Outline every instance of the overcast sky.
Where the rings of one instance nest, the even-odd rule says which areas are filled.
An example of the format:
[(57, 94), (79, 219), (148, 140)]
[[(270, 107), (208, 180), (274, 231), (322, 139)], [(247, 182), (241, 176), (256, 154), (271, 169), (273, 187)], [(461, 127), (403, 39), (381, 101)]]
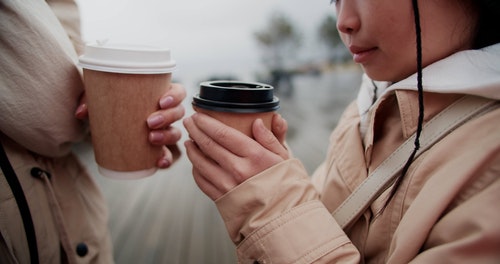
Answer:
[(102, 39), (108, 39), (114, 42), (122, 42), (157, 45), (170, 48), (173, 57), (177, 62), (178, 68), (175, 73), (178, 77), (194, 81), (212, 74), (235, 74), (244, 79), (253, 78), (247, 74), (257, 71), (260, 64), (260, 54), (253, 36), (253, 32), (264, 29), (273, 12), (280, 12), (288, 16), (291, 20), (304, 35), (304, 47), (298, 52), (304, 57), (314, 56), (314, 52), (318, 50), (317, 30), (322, 20), (334, 11), (328, 0), (204, 0), (200, 1), (178, 0), (77, 0), (82, 13), (83, 38), (87, 43)]

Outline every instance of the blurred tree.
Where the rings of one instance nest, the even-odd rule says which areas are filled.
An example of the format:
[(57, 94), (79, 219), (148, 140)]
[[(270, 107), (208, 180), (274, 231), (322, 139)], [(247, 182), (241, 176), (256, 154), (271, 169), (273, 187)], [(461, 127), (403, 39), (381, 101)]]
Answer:
[(302, 35), (288, 17), (281, 13), (277, 12), (272, 15), (268, 25), (265, 29), (254, 33), (256, 39), (263, 52), (263, 60), (266, 65), (272, 69), (282, 69), (292, 60), (296, 51), (302, 44)]
[(302, 35), (296, 28), (289, 18), (283, 14), (278, 12), (273, 14), (270, 19), (268, 26), (264, 29), (254, 33), (255, 38), (262, 50), (262, 56), (264, 65), (268, 68), (271, 75), (271, 84), (277, 89), (286, 90), (287, 95), (291, 95), (293, 88), (291, 78), (293, 73), (290, 69), (292, 63), (293, 63), (296, 52), (302, 43)]
[(347, 49), (342, 42), (338, 30), (336, 26), (336, 19), (333, 15), (328, 15), (323, 21), (319, 28), (319, 36), (320, 40), (324, 43), (327, 48), (328, 58), (331, 63), (336, 63), (345, 61), (350, 59), (350, 55)]

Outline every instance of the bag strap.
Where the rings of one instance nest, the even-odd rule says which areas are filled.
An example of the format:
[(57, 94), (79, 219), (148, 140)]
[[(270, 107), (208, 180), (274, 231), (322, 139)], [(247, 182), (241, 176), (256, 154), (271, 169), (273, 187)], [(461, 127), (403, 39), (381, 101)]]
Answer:
[[(415, 134), (413, 134), (371, 173), (337, 209), (331, 214), (334, 218), (343, 229), (359, 218), (362, 214), (372, 203), (382, 193), (393, 183), (401, 171), (405, 163), (407, 158), (413, 150), (413, 143), (415, 139)], [(474, 117), (493, 109), (499, 106), (498, 101), (475, 96), (464, 96), (445, 109), (424, 125), (420, 139), (420, 148), (416, 154), (415, 157), (425, 151), (449, 133)]]
[(28, 204), (21, 185), (15, 172), (7, 156), (2, 144), (0, 142), (0, 165), (4, 175), (11, 189), (14, 196), (20, 212), (22, 218), (29, 249), (31, 263), (39, 263), (39, 260), (37, 247), (36, 236), (34, 226)]

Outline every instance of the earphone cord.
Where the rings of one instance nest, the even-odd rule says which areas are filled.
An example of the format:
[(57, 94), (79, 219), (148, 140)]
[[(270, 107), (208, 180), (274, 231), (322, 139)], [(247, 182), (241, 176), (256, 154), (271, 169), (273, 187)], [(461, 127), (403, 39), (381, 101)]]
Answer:
[(416, 35), (417, 64), (417, 84), (418, 94), (419, 112), (418, 121), (415, 140), (414, 143), (414, 148), (412, 152), (406, 162), (402, 170), (401, 175), (396, 179), (393, 187), (384, 207), (385, 208), (393, 197), (398, 189), (404, 177), (408, 171), (411, 164), (416, 154), (420, 147), (420, 136), (422, 131), (424, 115), (424, 100), (423, 95), (422, 72), (422, 43), (421, 36), (420, 17), (418, 5), (418, 0), (412, 0), (414, 14)]

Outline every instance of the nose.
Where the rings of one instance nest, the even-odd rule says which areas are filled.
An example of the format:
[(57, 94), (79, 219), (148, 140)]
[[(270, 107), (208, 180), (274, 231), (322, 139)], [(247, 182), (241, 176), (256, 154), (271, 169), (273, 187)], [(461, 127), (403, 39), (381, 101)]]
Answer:
[(360, 19), (355, 6), (355, 1), (343, 1), (336, 7), (337, 13), (337, 29), (341, 32), (347, 34), (351, 34), (359, 30), (361, 23)]

